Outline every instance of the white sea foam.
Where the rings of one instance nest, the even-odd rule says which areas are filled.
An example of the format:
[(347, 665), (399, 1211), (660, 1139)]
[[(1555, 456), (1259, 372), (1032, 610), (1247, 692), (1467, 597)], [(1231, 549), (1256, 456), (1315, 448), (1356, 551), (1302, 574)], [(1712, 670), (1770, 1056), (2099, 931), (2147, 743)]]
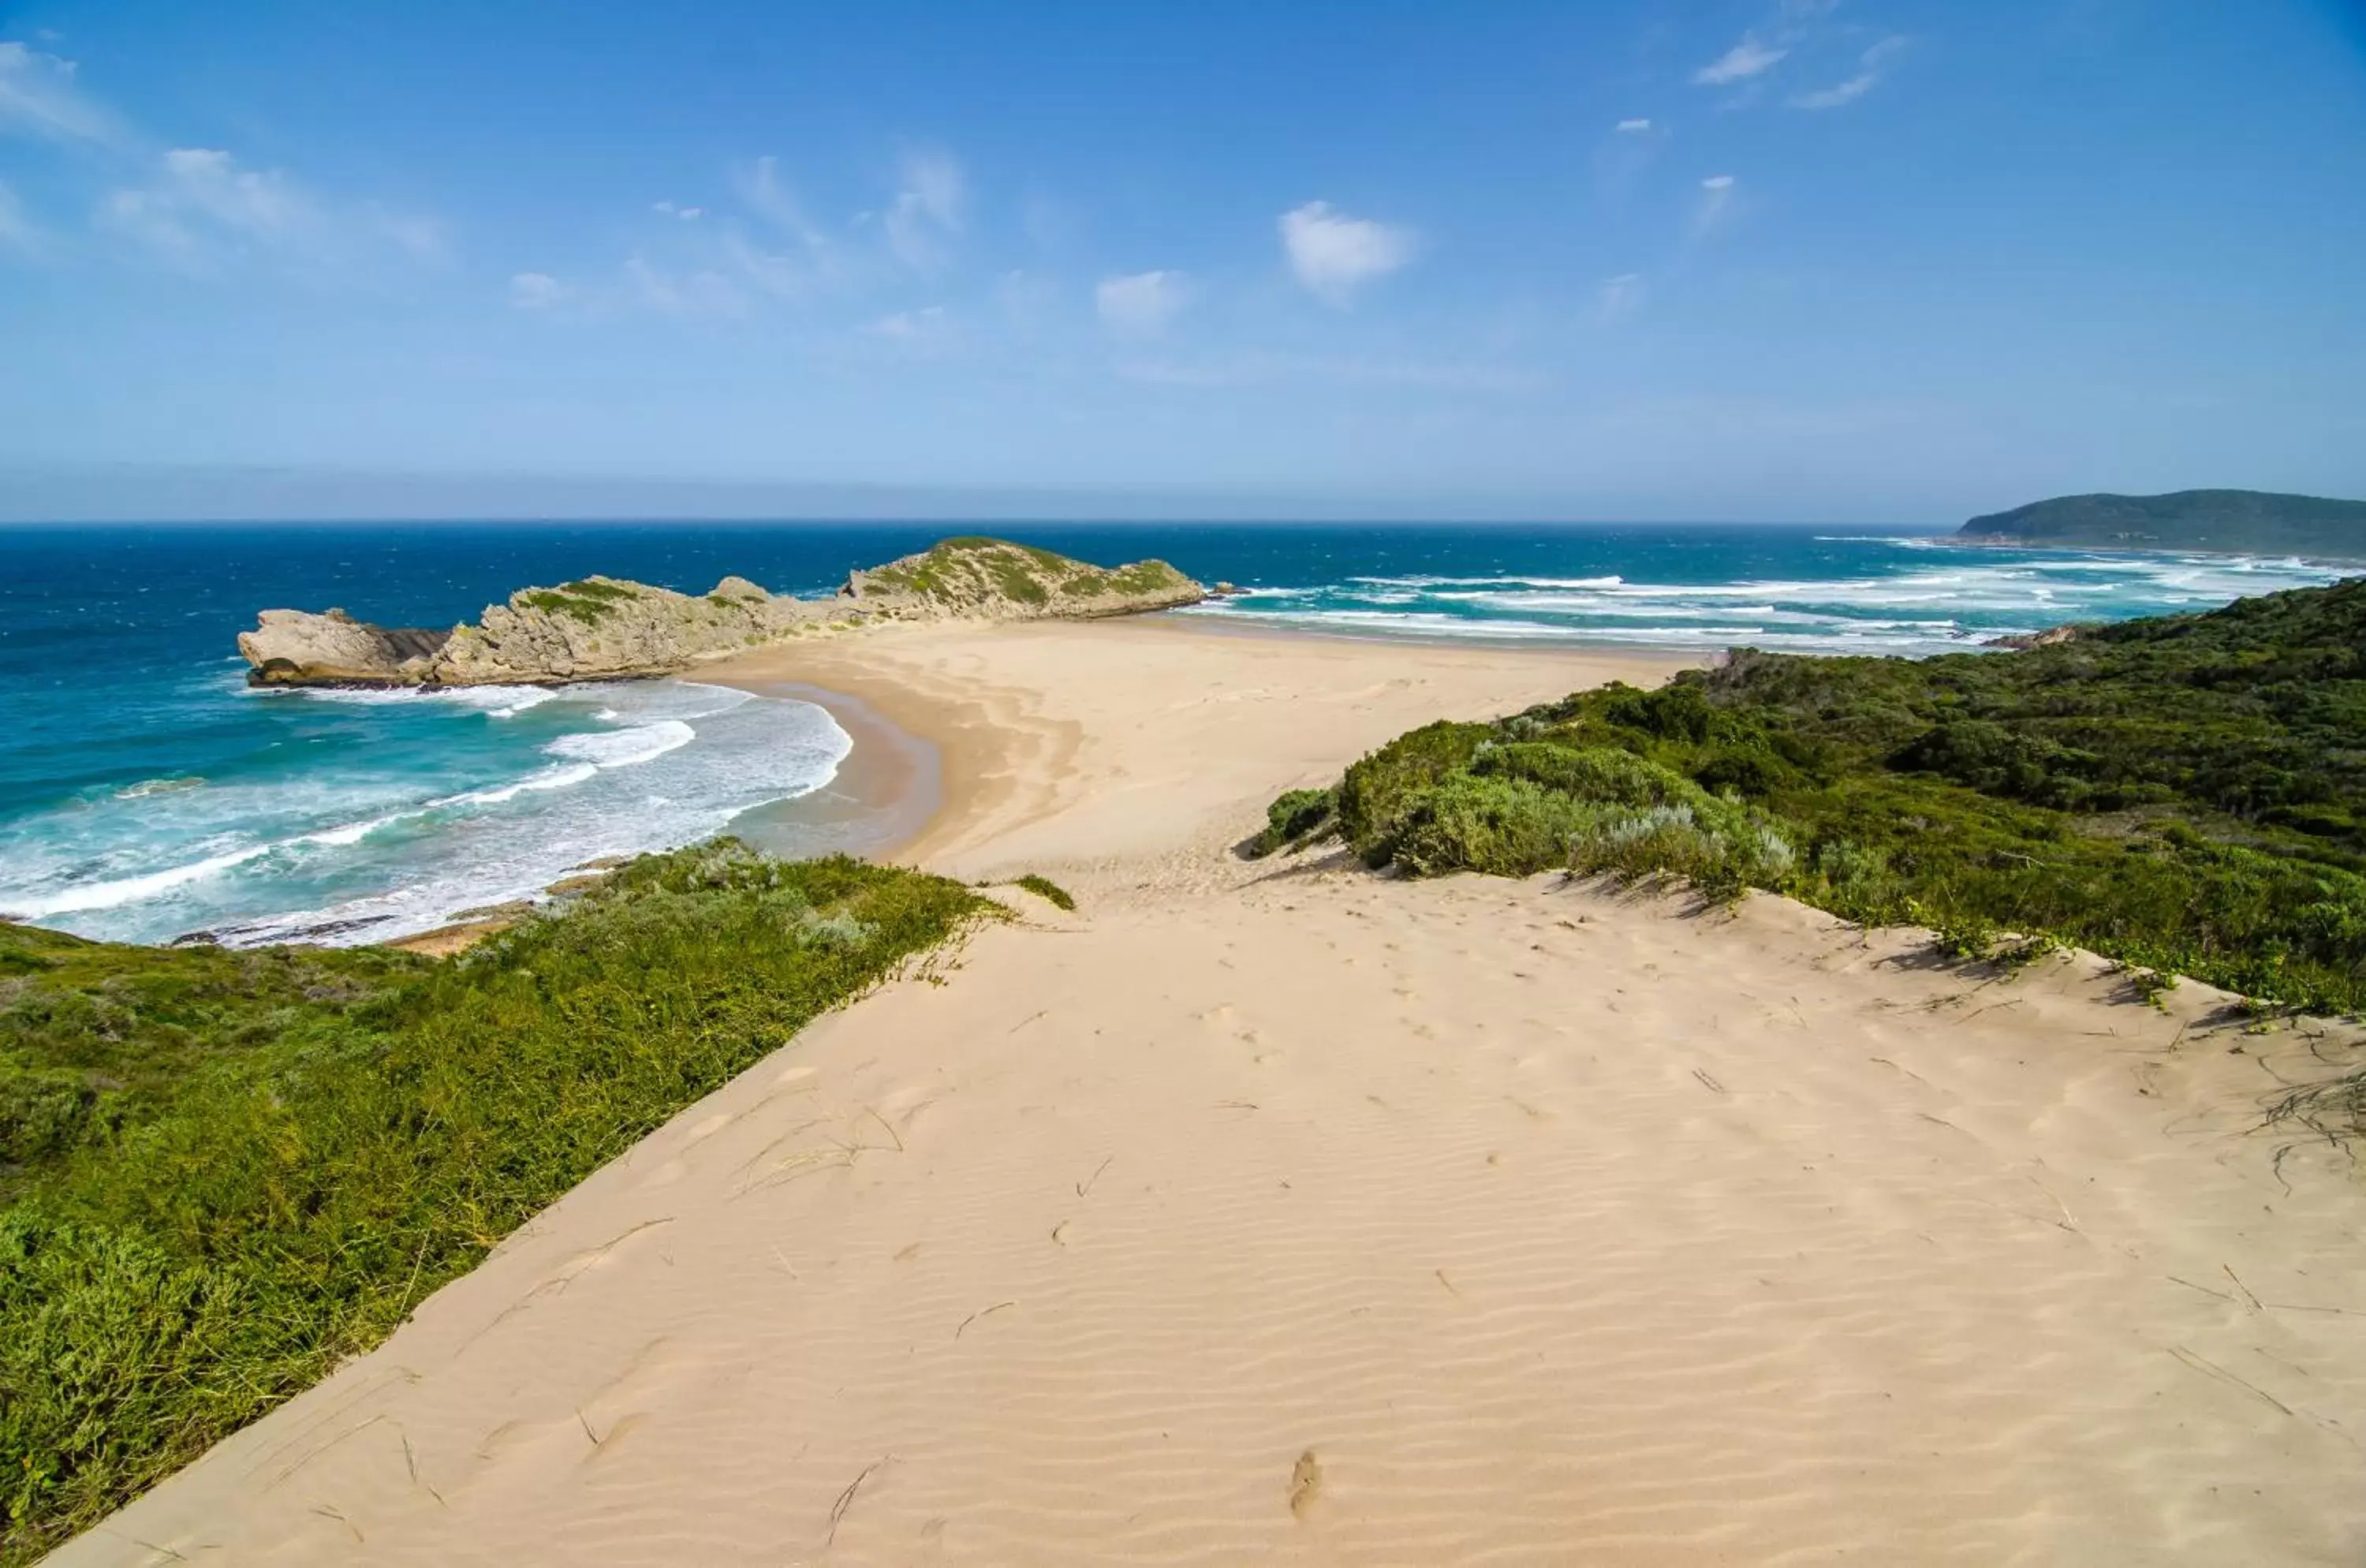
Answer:
[(188, 776), (185, 777), (169, 777), (145, 780), (114, 792), (114, 799), (131, 800), (201, 788), (208, 782), (200, 777)]
[(511, 717), (555, 699), (559, 694), (553, 689), (535, 686), (479, 686), (475, 687), (271, 687), (245, 689), (249, 695), (266, 698), (347, 705), (374, 706), (431, 705), (482, 712), (494, 718)]
[(146, 899), (212, 876), (270, 852), (270, 844), (249, 846), (160, 871), (71, 886), (44, 897), (14, 899), (6, 913), (17, 919), (37, 920), (65, 914), (107, 909)]
[[(372, 765), (367, 727), (323, 750), (295, 750), (273, 765), (223, 773), (206, 789), (128, 792), (78, 806), (73, 818), (13, 825), (0, 859), (0, 910), (104, 937), (152, 942), (203, 929), (235, 945), (283, 941), (371, 942), (437, 925), (461, 908), (532, 896), (587, 859), (674, 847), (722, 830), (742, 810), (825, 787), (852, 743), (822, 708), (696, 682), (648, 682), (535, 692), (535, 728), (473, 728), (468, 707), (497, 718), (521, 693), (502, 690), (499, 706), (453, 703), (438, 693), (412, 712), (446, 720), (388, 728), (386, 765)], [(358, 705), (394, 717), (418, 696), (366, 693)]]
[(670, 718), (614, 731), (564, 736), (544, 749), (551, 755), (590, 761), (599, 768), (609, 769), (640, 765), (693, 742), (696, 733), (689, 722)]

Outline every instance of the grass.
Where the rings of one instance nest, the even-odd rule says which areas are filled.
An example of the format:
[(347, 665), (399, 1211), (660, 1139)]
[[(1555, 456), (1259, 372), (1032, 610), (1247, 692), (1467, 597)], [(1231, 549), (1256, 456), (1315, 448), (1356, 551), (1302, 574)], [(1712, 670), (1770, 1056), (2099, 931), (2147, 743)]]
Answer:
[(1050, 879), (1040, 874), (1029, 874), (1017, 879), (1017, 886), (1033, 894), (1065, 911), (1073, 911), (1076, 907), (1075, 898), (1064, 888)]
[(588, 625), (596, 625), (607, 616), (617, 604), (637, 599), (640, 593), (632, 587), (594, 578), (568, 583), (556, 590), (532, 590), (520, 595), (520, 603), (546, 614), (566, 615)]
[(725, 841), (632, 863), (563, 912), (529, 921), (449, 962), (377, 952), (157, 950), (99, 944), (20, 927), (0, 931), (0, 1088), (9, 1162), (0, 1211), (0, 1564), (27, 1563), (389, 1333), (422, 1298), (478, 1262), (514, 1227), (698, 1098), (994, 908), (954, 882), (839, 859), (783, 864)]
[(870, 571), (869, 581), (884, 588), (957, 603), (997, 599), (1040, 610), (1058, 599), (1089, 600), (1113, 593), (1138, 594), (1173, 587), (1184, 581), (1178, 571), (1163, 562), (1144, 561), (1112, 570), (1093, 566), (1040, 547), (982, 536), (961, 536), (944, 539), (918, 556)]
[[(1685, 877), (1714, 897), (1765, 887), (1867, 924), (1921, 923), (1958, 957), (1995, 957), (2003, 931), (2039, 944), (2077, 943), (2150, 972), (2179, 974), (2309, 1011), (2349, 1013), (2366, 1006), (2366, 581), (2246, 600), (2214, 614), (2123, 623), (2045, 649), (1919, 660), (1785, 657), (1739, 649), (1724, 667), (1647, 693), (1614, 684), (1489, 724), (1435, 724), (1404, 735), (1347, 769), (1334, 795), (1332, 827), (1366, 860), (1423, 875), (1463, 869), (1517, 875), (1551, 868)], [(1277, 849), (1321, 827), (1315, 795), (1297, 791), (1276, 802), (1262, 845)]]

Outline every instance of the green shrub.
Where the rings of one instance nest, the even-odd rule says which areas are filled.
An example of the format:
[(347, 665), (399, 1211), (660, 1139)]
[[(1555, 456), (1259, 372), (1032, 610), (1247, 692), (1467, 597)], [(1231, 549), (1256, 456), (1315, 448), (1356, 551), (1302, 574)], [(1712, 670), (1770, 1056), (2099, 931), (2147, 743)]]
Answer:
[(1440, 721), (1402, 736), (1348, 768), (1336, 793), (1336, 811), (1343, 834), (1350, 848), (1375, 863), (1385, 863), (1391, 852), (1397, 817), (1416, 794), (1465, 769), (1477, 749), (1493, 734), (1493, 726)]
[(1336, 792), (1329, 789), (1300, 789), (1286, 792), (1268, 806), (1267, 824), (1250, 850), (1256, 855), (1267, 855), (1308, 839), (1333, 823), (1335, 814)]
[(1065, 911), (1074, 911), (1076, 907), (1075, 898), (1064, 888), (1050, 879), (1037, 874), (1030, 874), (1017, 878), (1017, 885)]
[(389, 1334), (421, 1298), (479, 1261), (501, 1237), (667, 1119), (992, 907), (952, 882), (838, 858), (789, 865), (727, 841), (632, 863), (580, 899), (441, 964), (391, 953), (238, 953), (120, 948), (16, 928), (0, 930), (0, 954), (9, 954), (5, 1044), (18, 1148), (31, 1154), (0, 1221), (0, 1562), (26, 1562)]
[(1400, 737), (1346, 769), (1335, 798), (1341, 833), (1368, 862), (1425, 874), (1463, 869), (1520, 874), (1550, 867), (1686, 876), (1712, 897), (1763, 886), (1870, 924), (1921, 920), (1962, 953), (1992, 952), (2000, 931), (2024, 933), (2024, 942), (2075, 942), (2133, 964), (2327, 1012), (2366, 1008), (2366, 580), (2248, 600), (2214, 614), (2125, 623), (2045, 649), (1922, 660), (1786, 657), (1737, 649), (1718, 671), (1689, 673), (1654, 693), (1615, 684), (1533, 707), (1493, 725), (1437, 723)]

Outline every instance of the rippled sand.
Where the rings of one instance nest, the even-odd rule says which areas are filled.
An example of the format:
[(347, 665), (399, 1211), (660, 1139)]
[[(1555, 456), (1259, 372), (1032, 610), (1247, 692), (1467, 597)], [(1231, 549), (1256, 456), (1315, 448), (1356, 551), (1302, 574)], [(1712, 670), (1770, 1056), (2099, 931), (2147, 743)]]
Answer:
[(2214, 1026), (2212, 994), (2183, 987), (2164, 1013), (2127, 1000), (2094, 961), (2063, 957), (2006, 982), (1933, 966), (1906, 934), (1867, 937), (1773, 897), (1720, 913), (1544, 878), (1397, 883), (1325, 860), (1249, 865), (1226, 853), (1277, 788), (1321, 780), (1369, 745), (1430, 716), (1493, 713), (1641, 665), (1561, 655), (1219, 636), (1134, 625), (891, 634), (738, 665), (732, 678), (835, 684), (942, 743), (945, 809), (915, 852), (965, 876), (1047, 872), (1079, 894), (1075, 916), (1011, 892), (1023, 919), (817, 1027), (583, 1185), (392, 1339), (61, 1555), (61, 1562), (416, 1562), (2354, 1563), (2366, 1547), (2366, 1266), (2359, 1177), (2336, 1148), (2254, 1132), (2263, 1095), (2352, 1056), (2347, 1043)]

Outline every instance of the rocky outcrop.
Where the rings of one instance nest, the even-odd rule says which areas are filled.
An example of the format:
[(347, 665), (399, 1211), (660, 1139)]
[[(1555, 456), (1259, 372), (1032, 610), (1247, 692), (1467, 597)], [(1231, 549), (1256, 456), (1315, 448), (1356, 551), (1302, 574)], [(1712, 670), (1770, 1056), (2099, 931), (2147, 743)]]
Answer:
[(442, 631), (374, 626), (344, 614), (267, 609), (237, 642), (254, 685), (439, 686), (552, 683), (665, 674), (777, 640), (886, 621), (1083, 618), (1134, 614), (1198, 602), (1206, 590), (1170, 566), (1154, 559), (1109, 570), (1006, 541), (965, 537), (852, 576), (832, 599), (808, 600), (772, 593), (743, 578), (727, 577), (704, 596), (598, 576), (550, 588), (525, 589), (485, 611), (477, 624)]
[(411, 628), (385, 628), (356, 621), (341, 609), (333, 608), (322, 615), (285, 609), (261, 611), (256, 630), (239, 636), (239, 649), (249, 660), (251, 684), (309, 683), (386, 683), (390, 671), (422, 669), (452, 635), (449, 631)]
[(1989, 649), (2021, 650), (2055, 646), (2078, 640), (2088, 628), (2077, 624), (2067, 624), (2032, 633), (2007, 634), (1983, 640), (1979, 646)]
[(991, 539), (958, 537), (879, 568), (853, 572), (839, 592), (839, 601), (874, 616), (897, 619), (976, 619), (1097, 618), (1149, 612), (1199, 602), (1208, 596), (1207, 589), (1164, 561), (1144, 560), (1115, 569), (1098, 568), (1047, 550)]

